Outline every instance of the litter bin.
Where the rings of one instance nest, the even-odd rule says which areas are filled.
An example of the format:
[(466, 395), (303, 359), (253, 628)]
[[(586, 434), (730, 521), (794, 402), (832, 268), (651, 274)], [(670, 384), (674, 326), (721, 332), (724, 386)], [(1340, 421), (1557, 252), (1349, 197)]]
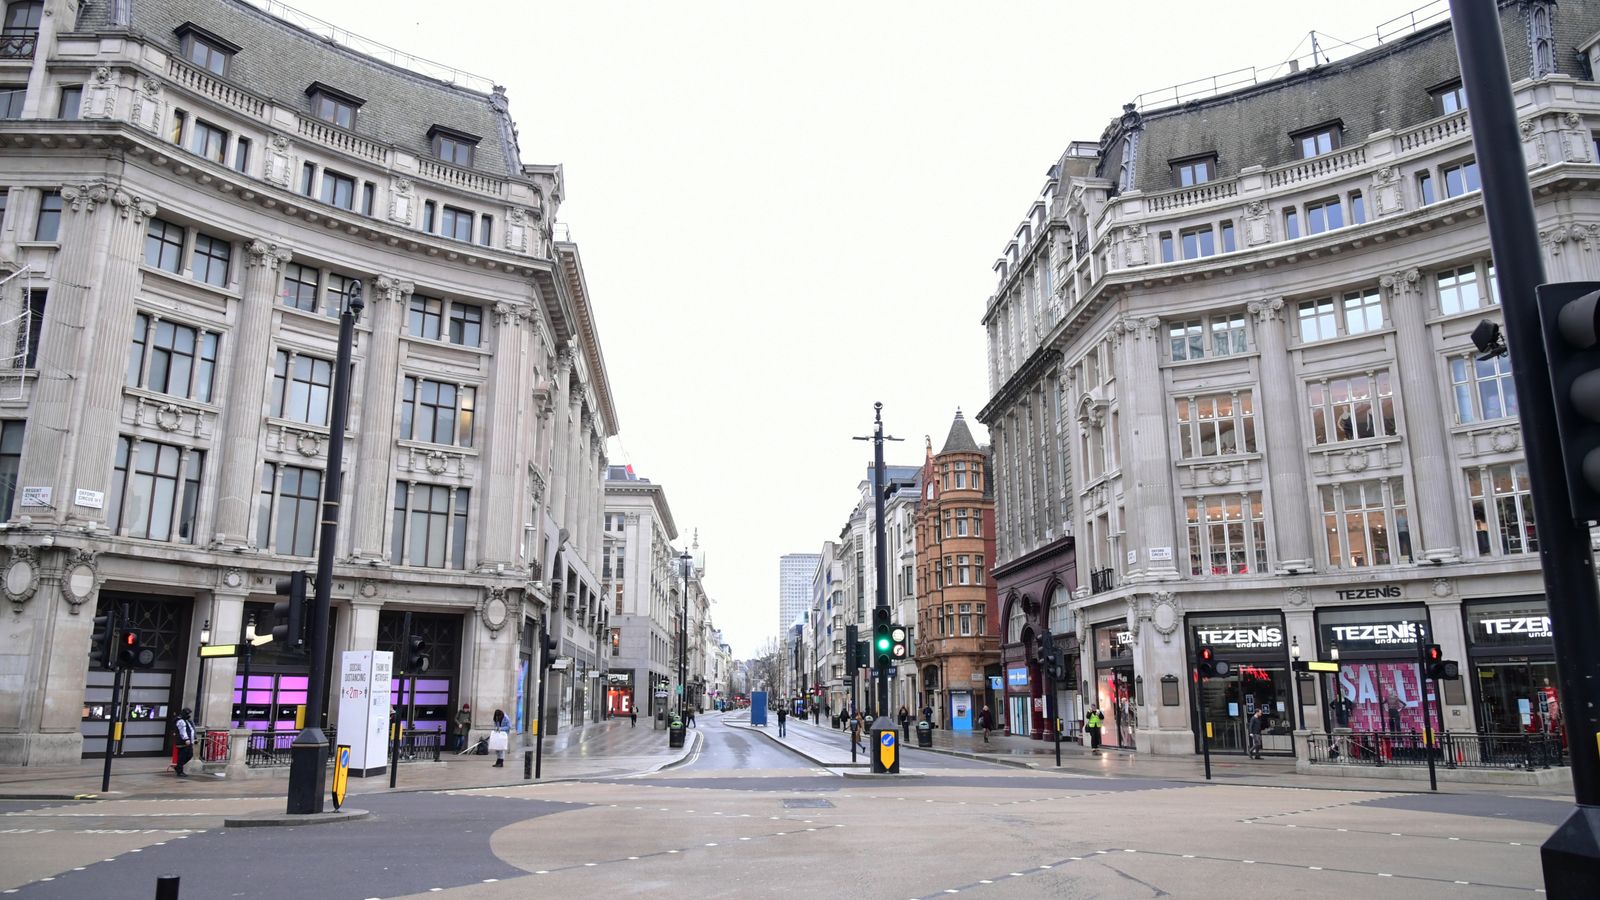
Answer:
[(925, 719), (916, 723), (917, 746), (920, 748), (931, 748), (933, 743), (932, 738), (932, 724)]
[(678, 748), (684, 746), (685, 734), (685, 725), (681, 718), (674, 717), (669, 726), (669, 747), (674, 748)]

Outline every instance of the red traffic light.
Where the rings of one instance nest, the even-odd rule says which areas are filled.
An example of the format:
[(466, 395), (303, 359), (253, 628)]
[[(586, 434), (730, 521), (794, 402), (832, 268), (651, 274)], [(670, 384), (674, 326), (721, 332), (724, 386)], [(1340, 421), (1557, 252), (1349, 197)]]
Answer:
[(1199, 655), (1200, 660), (1203, 662), (1211, 662), (1214, 657), (1214, 652), (1212, 648), (1208, 646), (1201, 648)]
[(134, 647), (139, 643), (137, 635), (133, 632), (129, 632), (124, 635), (124, 644), (129, 647)]
[(1442, 647), (1437, 644), (1429, 644), (1425, 646), (1425, 655), (1428, 662), (1435, 663), (1442, 661)]

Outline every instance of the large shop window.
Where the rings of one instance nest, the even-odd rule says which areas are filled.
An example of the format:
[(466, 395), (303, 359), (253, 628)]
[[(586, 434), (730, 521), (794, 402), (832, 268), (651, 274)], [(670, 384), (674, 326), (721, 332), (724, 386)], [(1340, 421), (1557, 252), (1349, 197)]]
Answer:
[(1308, 384), (1307, 395), (1314, 443), (1318, 445), (1380, 437), (1391, 437), (1397, 435), (1392, 378), (1389, 372), (1381, 370), (1365, 374), (1322, 380)]
[(318, 525), (318, 506), (322, 497), (322, 470), (268, 463), (263, 466), (257, 534), (257, 548), (264, 550), (270, 549), (279, 554), (293, 556), (311, 556), (315, 553)]
[(1320, 487), (1329, 564), (1336, 568), (1360, 568), (1411, 562), (1413, 555), (1404, 485), (1399, 477), (1361, 481), (1353, 481)]
[(1528, 469), (1525, 461), (1469, 469), (1466, 474), (1478, 552), (1482, 556), (1538, 552), (1538, 544), (1534, 520)]
[(1449, 361), (1451, 383), (1455, 400), (1457, 423), (1464, 424), (1515, 417), (1520, 415), (1509, 356), (1505, 354), (1487, 360), (1479, 359), (1473, 352), (1451, 357)]
[(1266, 709), (1267, 727), (1263, 735), (1263, 749), (1268, 752), (1292, 752), (1291, 736), (1296, 714), (1292, 708), (1285, 633), (1281, 613), (1232, 613), (1188, 617), (1190, 652), (1207, 645), (1234, 665), (1228, 676), (1208, 678), (1195, 684), (1197, 710), (1202, 719), (1195, 723), (1197, 737), (1202, 721), (1213, 724), (1212, 750), (1223, 752), (1247, 752), (1249, 720), (1258, 707)]
[(1361, 732), (1420, 732), (1423, 726), (1421, 685), (1417, 673), (1417, 642), (1420, 633), (1429, 626), (1426, 610), (1421, 605), (1324, 610), (1317, 613), (1322, 658), (1326, 658), (1328, 646), (1338, 644), (1342, 667), (1336, 677), (1337, 691), (1328, 711), (1331, 725)]
[(403, 439), (468, 447), (473, 445), (473, 424), (476, 390), (471, 387), (406, 376), (403, 381), (400, 433)]
[(470, 489), (436, 485), (396, 482), (393, 513), (391, 559), (394, 564), (439, 568), (466, 569), (467, 528), (469, 517)]
[(1243, 452), (1256, 452), (1257, 446), (1252, 394), (1245, 390), (1222, 394), (1184, 397), (1175, 400), (1175, 413), (1181, 457), (1187, 459), (1225, 456)]
[(1543, 596), (1528, 596), (1469, 603), (1465, 609), (1477, 727), (1482, 731), (1498, 734), (1562, 734), (1564, 729), (1554, 657), (1553, 632), (1547, 605)]
[(1224, 495), (1185, 498), (1191, 576), (1249, 574), (1267, 570), (1267, 556), (1261, 492), (1243, 492)]
[(123, 436), (118, 439), (112, 482), (108, 497), (107, 521), (114, 534), (160, 541), (194, 543), (196, 510), (205, 460), (204, 451)]
[(135, 317), (127, 364), (126, 381), (127, 386), (209, 403), (211, 399), (221, 334), (139, 313)]

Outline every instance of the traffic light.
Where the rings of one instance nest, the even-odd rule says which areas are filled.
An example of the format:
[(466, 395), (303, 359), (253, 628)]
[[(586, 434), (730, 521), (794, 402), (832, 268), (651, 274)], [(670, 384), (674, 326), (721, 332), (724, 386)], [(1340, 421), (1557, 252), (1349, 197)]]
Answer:
[(891, 659), (897, 663), (907, 659), (909, 652), (909, 634), (907, 626), (896, 624), (891, 627), (890, 634), (892, 642), (891, 653)]
[(1582, 522), (1600, 520), (1600, 282), (1569, 282), (1540, 285), (1536, 291), (1542, 335), (1549, 363), (1557, 427), (1563, 457), (1565, 478), (1575, 521)]
[(142, 645), (141, 636), (135, 631), (130, 629), (123, 632), (119, 640), (118, 665), (124, 668), (149, 668), (153, 666), (155, 659), (155, 653), (153, 649)]
[(871, 659), (878, 665), (886, 666), (890, 664), (893, 645), (893, 640), (891, 634), (891, 614), (888, 607), (874, 607), (873, 612), (873, 642)]
[(407, 665), (404, 671), (409, 674), (421, 674), (427, 672), (431, 664), (431, 644), (423, 638), (414, 634), (407, 637)]
[(546, 632), (542, 636), (543, 644), (543, 651), (541, 664), (544, 668), (548, 668), (557, 655), (558, 643), (556, 637)]
[(290, 573), (289, 577), (277, 579), (275, 593), (284, 599), (276, 601), (273, 608), (274, 623), (271, 634), (283, 650), (299, 650), (304, 645), (304, 612), (307, 596), (307, 573), (300, 570)]
[(1424, 657), (1424, 677), (1439, 680), (1454, 680), (1459, 678), (1459, 667), (1456, 661), (1443, 659), (1441, 646), (1437, 644), (1428, 644), (1423, 647)]
[(848, 677), (854, 678), (856, 670), (860, 667), (857, 657), (858, 643), (858, 629), (856, 625), (846, 625), (845, 630), (845, 671)]
[(113, 666), (117, 626), (116, 614), (114, 610), (109, 610), (105, 613), (94, 617), (89, 655), (92, 667), (108, 668)]
[(1217, 658), (1212, 647), (1208, 646), (1201, 646), (1196, 653), (1196, 669), (1200, 677), (1227, 677), (1231, 672), (1231, 665), (1228, 661)]

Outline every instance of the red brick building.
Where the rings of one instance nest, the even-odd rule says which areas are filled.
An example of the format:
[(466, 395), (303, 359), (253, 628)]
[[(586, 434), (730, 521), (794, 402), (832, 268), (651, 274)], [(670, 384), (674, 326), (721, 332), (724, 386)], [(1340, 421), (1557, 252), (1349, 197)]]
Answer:
[(985, 705), (998, 720), (1001, 709), (999, 638), (1001, 625), (995, 586), (987, 571), (995, 556), (994, 498), (989, 486), (988, 455), (976, 442), (959, 409), (941, 451), (935, 455), (929, 442), (922, 478), (923, 495), (918, 517), (916, 562), (919, 593), (916, 659), (923, 688), (922, 703), (935, 709), (934, 721), (941, 726), (965, 731), (976, 727), (978, 713)]

